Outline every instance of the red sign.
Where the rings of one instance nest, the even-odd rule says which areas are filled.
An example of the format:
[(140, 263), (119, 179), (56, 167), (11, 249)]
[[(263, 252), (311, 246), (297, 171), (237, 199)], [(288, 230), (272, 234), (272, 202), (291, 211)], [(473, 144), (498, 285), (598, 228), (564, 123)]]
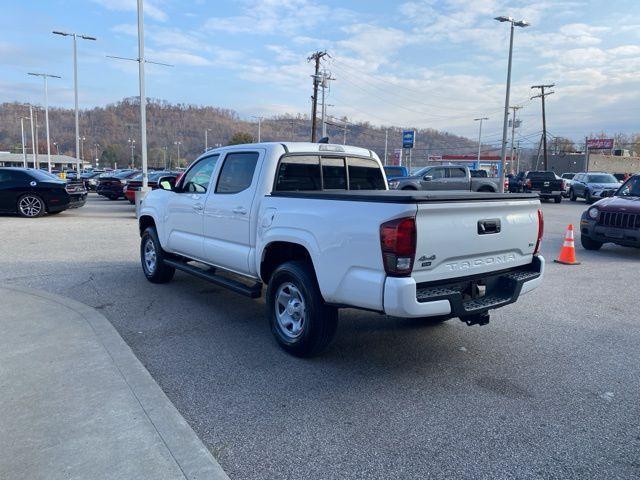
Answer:
[(613, 149), (614, 143), (614, 139), (587, 139), (587, 147), (590, 149)]

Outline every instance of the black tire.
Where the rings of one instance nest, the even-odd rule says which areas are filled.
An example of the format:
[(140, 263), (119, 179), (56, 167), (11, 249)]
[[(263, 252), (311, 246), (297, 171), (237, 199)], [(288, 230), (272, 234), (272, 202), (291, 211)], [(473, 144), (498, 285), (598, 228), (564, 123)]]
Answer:
[(409, 191), (416, 191), (418, 190), (414, 187), (407, 186), (405, 187), (404, 187), (400, 190)]
[(594, 240), (584, 235), (581, 235), (581, 243), (584, 249), (587, 250), (597, 251), (598, 250), (603, 246), (603, 243)]
[(560, 197), (554, 197), (554, 202), (557, 204), (561, 203), (562, 199), (561, 195)]
[[(279, 345), (290, 354), (300, 357), (309, 357), (319, 354), (327, 347), (335, 335), (338, 322), (338, 312), (337, 308), (326, 305), (319, 290), (312, 266), (305, 262), (291, 261), (279, 266), (272, 275), (266, 292), (266, 311), (271, 330)], [(303, 310), (303, 317), (296, 332), (293, 322), (290, 329), (283, 325), (282, 315), (293, 317), (297, 308)], [(286, 297), (288, 291), (289, 300), (286, 308), (278, 299)], [(297, 298), (303, 301), (296, 304), (291, 301)], [(290, 305), (293, 311), (290, 315), (287, 311)]]
[(60, 211), (48, 212), (46, 213), (49, 215), (56, 215), (61, 213), (65, 210), (58, 210)]
[(490, 187), (485, 186), (478, 189), (478, 192), (492, 193), (496, 192)]
[(113, 195), (109, 195), (107, 198), (112, 201), (114, 201), (118, 199), (118, 197)]
[(574, 190), (572, 189), (570, 189), (570, 191), (569, 195), (570, 201), (575, 202), (577, 201), (577, 197)]
[[(144, 232), (141, 238), (140, 249), (140, 256), (143, 272), (148, 281), (155, 283), (166, 283), (172, 280), (176, 269), (163, 263), (166, 255), (160, 244), (155, 227), (148, 227)], [(155, 254), (154, 268), (151, 263), (147, 258), (146, 253), (148, 253), (147, 248), (152, 249)]]
[(590, 190), (585, 190), (584, 196), (586, 204), (592, 204), (593, 202), (593, 200), (589, 191)]
[(38, 194), (28, 193), (21, 196), (18, 200), (16, 206), (17, 213), (21, 216), (27, 218), (34, 218), (42, 216), (46, 213), (46, 205), (43, 199)]

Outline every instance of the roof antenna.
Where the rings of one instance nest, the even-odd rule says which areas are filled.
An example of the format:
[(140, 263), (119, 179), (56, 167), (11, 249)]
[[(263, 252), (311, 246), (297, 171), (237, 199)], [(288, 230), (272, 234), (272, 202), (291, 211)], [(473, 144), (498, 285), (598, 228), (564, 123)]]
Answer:
[(318, 142), (320, 144), (328, 144), (329, 142), (329, 138), (327, 135), (326, 137), (322, 137)]

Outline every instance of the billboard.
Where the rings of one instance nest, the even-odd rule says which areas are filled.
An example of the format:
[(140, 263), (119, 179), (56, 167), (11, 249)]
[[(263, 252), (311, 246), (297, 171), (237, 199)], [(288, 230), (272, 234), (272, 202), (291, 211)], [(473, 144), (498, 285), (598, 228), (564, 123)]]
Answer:
[(614, 139), (587, 139), (587, 148), (592, 149), (612, 149), (614, 145)]
[(407, 148), (410, 149), (414, 148), (415, 142), (415, 131), (413, 130), (404, 130), (403, 133), (402, 142), (403, 148)]

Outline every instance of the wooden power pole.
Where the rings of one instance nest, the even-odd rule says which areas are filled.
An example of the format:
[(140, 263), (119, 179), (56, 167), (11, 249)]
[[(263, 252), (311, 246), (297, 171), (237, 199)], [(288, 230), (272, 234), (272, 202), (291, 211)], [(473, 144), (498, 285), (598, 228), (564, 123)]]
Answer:
[(318, 88), (320, 81), (320, 62), (323, 57), (328, 56), (327, 51), (317, 51), (308, 58), (308, 62), (315, 61), (315, 72), (312, 76), (313, 80), (312, 112), (312, 117), (311, 142), (316, 143), (317, 115)]
[(535, 85), (530, 88), (535, 89), (540, 89), (540, 94), (531, 97), (531, 99), (536, 98), (541, 98), (542, 106), (543, 140), (543, 168), (546, 172), (548, 169), (547, 138), (546, 124), (545, 101), (545, 97), (554, 93), (553, 91), (547, 92), (546, 93), (545, 88), (551, 88), (556, 84), (549, 84), (545, 85)]

